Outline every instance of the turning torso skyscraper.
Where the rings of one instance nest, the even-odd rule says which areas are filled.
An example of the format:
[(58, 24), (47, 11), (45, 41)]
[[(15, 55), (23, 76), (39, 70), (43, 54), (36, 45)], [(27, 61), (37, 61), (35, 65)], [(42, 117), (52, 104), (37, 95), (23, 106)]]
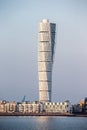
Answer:
[(39, 101), (44, 102), (49, 102), (51, 101), (52, 85), (52, 70), (53, 58), (54, 52), (55, 40), (55, 36), (56, 24), (52, 23), (49, 23), (49, 20), (45, 19), (44, 19), (40, 22), (39, 27), (39, 37), (38, 41), (39, 39), (38, 48), (38, 66), (39, 82)]

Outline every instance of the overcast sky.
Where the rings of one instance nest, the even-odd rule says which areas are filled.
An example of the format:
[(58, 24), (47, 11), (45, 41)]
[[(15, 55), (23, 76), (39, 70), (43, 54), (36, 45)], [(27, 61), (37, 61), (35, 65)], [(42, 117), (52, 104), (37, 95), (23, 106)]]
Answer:
[(87, 96), (87, 0), (0, 0), (0, 99), (4, 100), (3, 99), (11, 101), (13, 100), (17, 101), (21, 101), (24, 95), (26, 95), (26, 99), (31, 101), (38, 100), (38, 67), (37, 60), (38, 38), (38, 25), (41, 20), (45, 18), (49, 19), (50, 22), (55, 22), (57, 27), (56, 32), (56, 44), (54, 61), (53, 70), (53, 76), (52, 97), (52, 101), (63, 101), (68, 99), (73, 103), (77, 103), (81, 99)]

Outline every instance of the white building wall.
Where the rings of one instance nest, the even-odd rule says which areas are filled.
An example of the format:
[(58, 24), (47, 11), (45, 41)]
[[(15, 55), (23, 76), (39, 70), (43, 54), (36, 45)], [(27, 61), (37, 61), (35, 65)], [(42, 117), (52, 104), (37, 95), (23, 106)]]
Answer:
[(0, 112), (5, 112), (5, 104), (0, 104)]
[(72, 106), (70, 102), (59, 102), (61, 103), (57, 102), (58, 103), (52, 102), (48, 102), (44, 103), (44, 111), (47, 112), (52, 112), (57, 113), (55, 112), (68, 113), (69, 112), (70, 114), (72, 107)]
[(39, 113), (40, 111), (40, 104), (35, 102), (27, 102), (29, 103), (24, 102), (24, 103), (19, 104), (19, 112), (28, 113), (33, 113), (31, 112), (35, 113)]
[(43, 103), (39, 102), (30, 102), (26, 103), (27, 102), (19, 104), (19, 112), (28, 113), (33, 113), (31, 112), (35, 113), (48, 112), (48, 113), (51, 112), (55, 113), (60, 112), (58, 113), (62, 112), (60, 113), (65, 113), (69, 112), (69, 114), (72, 110), (72, 106), (70, 102), (55, 102), (57, 103), (53, 102), (43, 102), (45, 103), (41, 102)]
[[(50, 101), (51, 101), (51, 97), (52, 81), (52, 71), (53, 55), (54, 46), (55, 42), (55, 24), (48, 23), (50, 22), (46, 19), (43, 19), (41, 23), (40, 21), (39, 28), (39, 33), (38, 37), (39, 41), (38, 48), (38, 67), (39, 83), (39, 101), (45, 102)], [(53, 24), (54, 26), (52, 26)]]
[(16, 102), (7, 102), (5, 105), (5, 112), (16, 112), (16, 108), (17, 106)]

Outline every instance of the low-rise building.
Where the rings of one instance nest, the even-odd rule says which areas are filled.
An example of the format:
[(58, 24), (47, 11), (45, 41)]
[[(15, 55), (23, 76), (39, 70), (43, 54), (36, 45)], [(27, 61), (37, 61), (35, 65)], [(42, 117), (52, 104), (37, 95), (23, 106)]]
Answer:
[(72, 106), (72, 113), (81, 113), (82, 111), (82, 106), (80, 104), (76, 104)]
[(5, 112), (5, 104), (8, 102), (4, 100), (0, 100), (0, 112), (3, 113)]
[(87, 98), (84, 99), (83, 108), (83, 112), (86, 113), (87, 113)]
[(47, 112), (52, 112), (56, 113), (58, 112), (65, 113), (69, 113), (67, 112), (71, 113), (72, 111), (72, 106), (70, 102), (68, 101), (64, 101), (66, 102), (45, 102), (44, 105), (44, 111)]
[(33, 113), (31, 112), (35, 113), (39, 113), (40, 111), (40, 103), (38, 102), (22, 102), (24, 103), (20, 103), (19, 106), (19, 112), (28, 113)]
[(13, 101), (14, 102), (7, 102), (5, 105), (5, 112), (16, 112), (17, 107), (17, 103)]
[(10, 102), (0, 101), (0, 112), (6, 112), (10, 113), (14, 112), (29, 113), (42, 113), (44, 112), (51, 113), (49, 112), (54, 113), (59, 113), (57, 112), (62, 113), (71, 113), (72, 111), (72, 106), (70, 102), (69, 101), (61, 102), (37, 102), (39, 101), (31, 102), (27, 102), (29, 101), (17, 103), (15, 102)]
[(73, 104), (73, 113), (87, 113), (87, 98), (83, 98), (85, 99), (80, 100), (79, 103), (75, 104), (74, 106)]

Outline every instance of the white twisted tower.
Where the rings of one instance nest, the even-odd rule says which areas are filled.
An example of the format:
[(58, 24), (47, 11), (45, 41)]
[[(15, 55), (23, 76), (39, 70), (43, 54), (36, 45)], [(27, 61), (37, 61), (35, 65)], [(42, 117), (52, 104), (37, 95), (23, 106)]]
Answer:
[(54, 52), (55, 40), (55, 36), (56, 24), (52, 23), (49, 23), (49, 20), (45, 19), (44, 19), (40, 22), (39, 27), (39, 37), (38, 52), (38, 65), (39, 81), (39, 101), (44, 102), (49, 102), (51, 101), (52, 85), (52, 70), (53, 58)]

